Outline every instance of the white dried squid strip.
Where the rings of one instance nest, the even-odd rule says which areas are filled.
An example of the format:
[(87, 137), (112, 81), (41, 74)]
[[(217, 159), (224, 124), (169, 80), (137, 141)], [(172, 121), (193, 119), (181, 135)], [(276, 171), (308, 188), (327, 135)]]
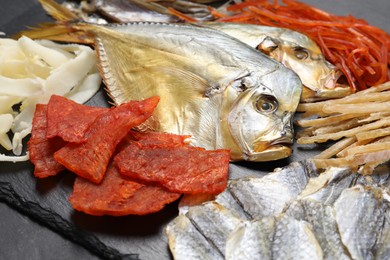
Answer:
[[(83, 103), (90, 99), (99, 89), (101, 82), (101, 78), (97, 69), (97, 58), (94, 51), (89, 47), (81, 45), (73, 44), (64, 45), (45, 40), (41, 41), (34, 41), (26, 37), (22, 37), (17, 41), (10, 39), (0, 39), (0, 115), (7, 114), (7, 125), (4, 124), (4, 129), (11, 129), (13, 136), (11, 144), (7, 134), (8, 141), (5, 138), (1, 139), (0, 144), (9, 150), (11, 147), (14, 155), (21, 155), (23, 151), (23, 139), (31, 132), (32, 122), (36, 104), (41, 103), (46, 104), (53, 94), (65, 96), (79, 103)], [(0, 161), (23, 161), (28, 160), (28, 155), (16, 156), (8, 156), (0, 153)], [(10, 127), (9, 123), (10, 116), (14, 118)], [(19, 108), (15, 112), (15, 104)]]
[(1, 114), (0, 117), (0, 145), (4, 147), (5, 149), (10, 150), (12, 149), (12, 144), (7, 134), (10, 130), (13, 122), (13, 116), (10, 114)]

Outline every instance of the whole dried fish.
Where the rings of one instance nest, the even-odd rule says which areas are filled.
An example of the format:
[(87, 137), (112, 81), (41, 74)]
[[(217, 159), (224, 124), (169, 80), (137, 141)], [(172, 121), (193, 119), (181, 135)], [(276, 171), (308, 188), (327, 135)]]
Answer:
[(207, 22), (198, 24), (201, 26), (206, 26), (226, 33), (279, 61), (297, 73), (302, 81), (304, 88), (302, 94), (301, 100), (305, 102), (317, 100), (342, 97), (350, 94), (350, 89), (348, 85), (339, 84), (338, 81), (343, 74), (339, 69), (325, 59), (320, 48), (312, 39), (301, 33), (283, 28), (246, 24), (230, 23)]
[[(188, 16), (200, 21), (208, 21), (214, 19), (208, 7), (205, 3), (211, 1), (201, 2), (203, 1), (165, 0), (155, 0), (151, 1), (137, 0), (95, 0), (89, 1), (83, 0), (78, 2), (72, 1), (66, 1), (61, 4), (63, 6), (74, 14), (80, 19), (87, 22), (105, 24), (112, 22), (123, 23), (139, 21), (160, 22), (181, 22), (182, 20), (169, 12), (168, 8), (173, 8)], [(51, 2), (46, 0), (39, 0), (44, 6)]]

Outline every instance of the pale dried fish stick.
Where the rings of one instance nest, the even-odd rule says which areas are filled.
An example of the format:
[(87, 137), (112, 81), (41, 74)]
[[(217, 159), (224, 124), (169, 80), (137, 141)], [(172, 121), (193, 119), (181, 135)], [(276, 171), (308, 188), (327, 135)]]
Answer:
[(386, 142), (382, 143), (372, 143), (364, 145), (354, 147), (348, 150), (347, 155), (347, 157), (351, 155), (359, 154), (363, 154), (380, 151), (385, 150), (390, 150), (390, 142)]
[(374, 140), (375, 139), (366, 139), (368, 140), (361, 141), (357, 141), (353, 143), (349, 146), (344, 149), (335, 155), (338, 157), (346, 157), (347, 155), (348, 150), (354, 147), (367, 144)]
[(325, 142), (329, 140), (337, 140), (344, 137), (350, 137), (355, 135), (359, 133), (359, 132), (371, 130), (390, 125), (390, 118), (386, 118), (388, 119), (384, 119), (376, 121), (375, 122), (360, 126), (348, 130), (342, 131), (335, 133), (324, 134), (315, 136), (307, 137), (302, 137), (297, 140), (298, 145), (299, 144), (309, 144), (317, 142), (320, 143)]
[(366, 132), (362, 132), (357, 134), (356, 135), (357, 140), (362, 141), (364, 140), (376, 138), (390, 135), (390, 127), (385, 128), (372, 130)]
[(365, 115), (367, 113), (365, 113), (360, 115), (352, 114), (342, 114), (334, 115), (327, 117), (311, 119), (299, 120), (296, 121), (296, 125), (303, 127), (307, 127), (311, 126), (316, 127), (321, 127), (330, 125), (335, 124), (348, 119), (354, 118), (357, 116)]
[(314, 156), (314, 159), (327, 159), (332, 157), (337, 154), (341, 151), (355, 142), (356, 142), (356, 138), (354, 137), (349, 137), (341, 140), (322, 152), (316, 156)]
[(316, 135), (318, 135), (330, 133), (335, 133), (346, 130), (354, 128), (363, 124), (361, 123), (359, 123), (359, 119), (357, 118), (353, 118), (339, 123), (335, 125), (323, 127), (316, 129), (313, 134)]
[(325, 105), (323, 108), (323, 112), (328, 113), (370, 113), (379, 112), (381, 111), (386, 112), (390, 111), (390, 101), (388, 102), (371, 102), (355, 104), (339, 104)]

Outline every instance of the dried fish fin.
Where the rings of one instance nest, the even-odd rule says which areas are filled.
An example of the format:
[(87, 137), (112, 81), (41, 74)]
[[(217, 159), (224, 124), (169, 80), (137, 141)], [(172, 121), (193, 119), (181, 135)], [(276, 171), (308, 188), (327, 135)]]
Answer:
[[(165, 126), (175, 125), (177, 133), (187, 133), (184, 129), (190, 125), (184, 125), (183, 118), (198, 117), (194, 112), (202, 113), (204, 120), (204, 128), (212, 124), (206, 121), (217, 115), (208, 115), (210, 111), (215, 111), (216, 102), (203, 102), (210, 90), (215, 89), (211, 86), (218, 86), (217, 82), (210, 82), (194, 71), (190, 72), (185, 70), (194, 62), (189, 58), (183, 55), (172, 53), (149, 42), (150, 40), (135, 36), (127, 38), (125, 34), (111, 30), (110, 31), (100, 28), (96, 33), (97, 44), (96, 48), (100, 59), (100, 69), (109, 94), (118, 105), (131, 99), (141, 100), (151, 96), (160, 96), (161, 100), (159, 105), (152, 117), (140, 126), (140, 129), (158, 130), (164, 132), (172, 132), (172, 129), (163, 129), (158, 122), (173, 122)], [(205, 103), (204, 107), (199, 110), (194, 108), (201, 102)]]
[[(191, 84), (188, 83), (188, 78), (197, 86), (206, 88), (211, 84), (207, 84), (207, 80), (191, 72), (185, 72), (186, 65), (191, 63), (191, 60), (187, 57), (174, 54), (147, 43), (146, 40), (135, 37), (131, 37), (127, 38), (124, 34), (120, 34), (113, 31), (107, 32), (101, 30), (96, 33), (97, 43), (97, 49), (101, 63), (101, 71), (110, 94), (118, 104), (122, 103), (132, 98), (138, 100), (146, 98), (153, 95), (166, 96), (161, 94), (172, 91), (183, 99), (182, 102), (189, 102), (194, 96), (198, 96), (199, 89), (194, 88)], [(173, 104), (171, 101), (166, 100), (168, 106)]]
[[(175, 79), (179, 79), (182, 80), (192, 88), (198, 91), (202, 94), (204, 94), (206, 88), (207, 89), (212, 89), (213, 87), (207, 79), (204, 78), (190, 71), (181, 69), (182, 68), (173, 67), (149, 66), (144, 69), (147, 69), (154, 72), (159, 71), (165, 74), (172, 75)], [(218, 88), (218, 86), (215, 86), (214, 88)]]
[(94, 45), (94, 37), (93, 35), (81, 30), (76, 30), (73, 28), (71, 23), (41, 23), (38, 27), (34, 27), (28, 30), (21, 31), (18, 33), (12, 36), (14, 39), (18, 39), (22, 36), (26, 36), (32, 39), (43, 39), (61, 42), (68, 42), (81, 44)]

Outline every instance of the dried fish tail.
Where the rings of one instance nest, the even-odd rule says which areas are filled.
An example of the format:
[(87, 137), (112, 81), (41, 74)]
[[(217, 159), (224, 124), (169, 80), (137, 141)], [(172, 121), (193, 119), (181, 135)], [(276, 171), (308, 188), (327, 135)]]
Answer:
[(22, 31), (12, 36), (12, 38), (17, 39), (24, 35), (32, 39), (44, 39), (62, 42), (69, 42), (83, 44), (92, 45), (94, 42), (94, 36), (83, 28), (88, 24), (84, 24), (66, 23), (45, 23), (38, 26), (40, 27), (30, 28), (32, 29)]
[(88, 33), (84, 28), (86, 25), (79, 24), (78, 17), (71, 12), (60, 4), (52, 0), (39, 0), (42, 6), (48, 14), (54, 18), (58, 22), (48, 23), (42, 23), (37, 27), (22, 31), (12, 36), (17, 39), (23, 35), (28, 37), (32, 39), (44, 39), (57, 41), (64, 42), (70, 42), (90, 45), (94, 43), (93, 35)]
[(76, 15), (60, 4), (52, 0), (38, 0), (41, 4), (44, 10), (57, 21), (67, 22), (71, 21), (75, 21), (79, 19)]

